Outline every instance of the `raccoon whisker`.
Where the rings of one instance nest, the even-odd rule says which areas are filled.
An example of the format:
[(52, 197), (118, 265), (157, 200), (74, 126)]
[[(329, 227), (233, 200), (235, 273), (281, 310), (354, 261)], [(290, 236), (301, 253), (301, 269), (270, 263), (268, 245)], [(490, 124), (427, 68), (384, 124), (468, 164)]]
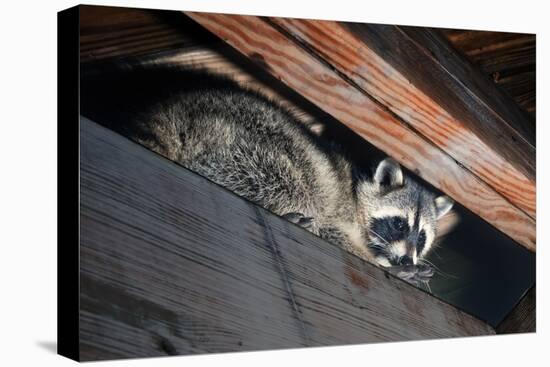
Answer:
[(437, 272), (442, 275), (446, 274), (438, 267), (431, 262), (425, 259), (418, 259), (419, 264), (427, 265), (431, 267)]
[(422, 259), (418, 259), (418, 261), (419, 263), (428, 265), (439, 271), (440, 269), (430, 261), (426, 259), (420, 258)]
[(460, 278), (456, 276), (442, 271), (441, 269), (436, 266), (431, 262), (425, 259), (418, 259), (419, 263), (423, 264), (428, 265), (435, 269), (436, 272), (440, 274), (440, 275), (449, 278), (458, 279)]
[(443, 272), (439, 270), (438, 269), (438, 273), (442, 276), (447, 278), (458, 279), (459, 279), (459, 277), (448, 273)]
[(438, 252), (437, 253), (438, 248), (437, 247), (433, 247), (432, 252), (435, 255), (440, 259), (442, 259), (442, 258)]
[(435, 269), (436, 270), (442, 273), (441, 269), (438, 267), (432, 262), (426, 259), (418, 259), (418, 262), (422, 264), (428, 265)]
[(370, 248), (382, 250), (386, 250), (386, 246), (381, 245), (373, 243), (369, 243), (369, 245), (368, 245)]
[(376, 244), (371, 243), (367, 246), (372, 250), (377, 250), (379, 255), (381, 255), (387, 257), (388, 257), (387, 248), (384, 246)]
[(381, 235), (374, 231), (375, 230), (370, 229), (369, 231), (372, 235), (373, 234), (382, 241), (389, 246), (391, 246), (389, 242), (382, 237)]
[(426, 281), (421, 282), (423, 283), (429, 292), (429, 293), (433, 293), (430, 286), (429, 287), (429, 283), (430, 282)]

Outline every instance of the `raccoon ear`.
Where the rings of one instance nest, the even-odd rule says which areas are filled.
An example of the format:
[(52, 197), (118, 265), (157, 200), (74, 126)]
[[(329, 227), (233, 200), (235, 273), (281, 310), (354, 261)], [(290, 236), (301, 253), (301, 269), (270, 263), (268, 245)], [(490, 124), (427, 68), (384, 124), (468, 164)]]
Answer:
[(387, 158), (380, 162), (376, 169), (374, 177), (374, 182), (378, 184), (379, 186), (387, 188), (393, 188), (398, 187), (403, 185), (404, 181), (403, 177), (403, 173), (400, 166), (393, 158)]
[(447, 196), (443, 195), (436, 198), (435, 198), (434, 202), (436, 210), (436, 219), (439, 219), (447, 213), (452, 207), (454, 203), (452, 199)]

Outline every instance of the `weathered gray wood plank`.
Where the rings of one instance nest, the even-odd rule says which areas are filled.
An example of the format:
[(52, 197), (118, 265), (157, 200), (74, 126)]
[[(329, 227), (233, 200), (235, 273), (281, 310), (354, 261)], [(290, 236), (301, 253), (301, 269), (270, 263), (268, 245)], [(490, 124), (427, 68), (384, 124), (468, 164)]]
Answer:
[(80, 277), (81, 289), (80, 343), (82, 360), (269, 349), (494, 334), (494, 330), (484, 323), (387, 274), (382, 270), (355, 257), (195, 174), (88, 120), (81, 118), (81, 217)]
[(501, 323), (497, 326), (496, 330), (499, 334), (522, 333), (529, 333), (536, 332), (536, 288), (534, 285), (524, 296), (516, 306)]

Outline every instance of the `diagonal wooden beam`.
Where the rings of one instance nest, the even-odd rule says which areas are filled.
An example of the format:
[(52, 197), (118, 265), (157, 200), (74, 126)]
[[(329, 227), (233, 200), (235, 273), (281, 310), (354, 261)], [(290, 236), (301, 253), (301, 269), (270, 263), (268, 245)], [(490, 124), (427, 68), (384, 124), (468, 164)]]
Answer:
[[(500, 121), (498, 128), (503, 135), (512, 136), (524, 140), (531, 146), (535, 147), (535, 125), (531, 117), (522, 110), (518, 103), (500, 88), (494, 88), (495, 84), (494, 76), (490, 76), (491, 69), (483, 66), (488, 60), (483, 61), (475, 57), (477, 53), (473, 50), (465, 54), (446, 37), (444, 30), (418, 27), (401, 27), (394, 27), (421, 52), (427, 53), (435, 64), (450, 77), (455, 79), (456, 88), (461, 88), (463, 92), (457, 96), (462, 104), (471, 103), (471, 106), (465, 106), (466, 110), (470, 108), (479, 113), (485, 111), (487, 118), (480, 126)], [(520, 51), (521, 55), (517, 61), (494, 54), (490, 54), (490, 59), (502, 68), (524, 67), (536, 62), (534, 55), (535, 45), (535, 34), (514, 34), (514, 40), (505, 41), (494, 39), (494, 44), (488, 47), (480, 45), (481, 49), (476, 49), (482, 53), (492, 49), (496, 51), (500, 48), (508, 49), (512, 53)], [(479, 38), (499, 35), (504, 38), (511, 35), (503, 32), (485, 32), (475, 31)], [(529, 146), (518, 145), (516, 149), (521, 150)], [(463, 114), (460, 109), (455, 111), (459, 114)], [(448, 104), (448, 108), (452, 109), (453, 105)], [(500, 78), (498, 85), (502, 82)]]
[[(322, 36), (316, 49), (303, 35), (297, 34), (297, 22), (308, 24), (314, 21), (278, 20), (247, 16), (187, 12), (189, 16), (319, 107), (352, 129), (367, 140), (396, 159), (423, 178), (449, 195), (530, 250), (535, 250), (535, 221), (530, 215), (493, 187), (498, 185), (498, 179), (486, 183), (482, 174), (486, 168), (473, 162), (481, 159), (483, 141), (470, 131), (439, 128), (440, 140), (429, 129), (452, 122), (451, 127), (456, 127), (459, 122), (443, 112), (439, 115), (432, 110), (439, 107), (434, 101), (414, 95), (408, 97), (422, 102), (420, 112), (410, 107), (407, 111), (403, 102), (401, 111), (387, 101), (393, 101), (396, 96), (393, 88), (405, 88), (404, 92), (411, 93), (412, 89), (406, 89), (406, 79), (381, 58), (376, 58), (380, 64), (368, 65), (376, 56), (369, 52), (371, 58), (363, 59), (360, 53), (367, 52), (366, 46), (353, 33), (332, 21), (335, 33), (322, 41), (328, 45), (322, 48), (326, 52), (321, 52)], [(402, 84), (390, 83), (383, 87), (366, 82), (388, 74), (394, 77)], [(465, 145), (463, 153), (458, 147), (451, 152), (446, 151), (447, 144), (438, 145), (438, 141), (448, 143), (454, 141)], [(494, 172), (505, 169), (515, 172), (511, 166), (501, 159), (501, 165), (490, 169)], [(386, 68), (366, 78), (362, 75), (375, 67)], [(375, 90), (386, 94), (386, 100), (372, 95)], [(342, 70), (347, 65), (354, 65), (355, 72)], [(527, 185), (522, 190), (528, 191), (527, 181), (521, 181), (517, 186)], [(417, 122), (413, 125), (408, 116), (415, 116)], [(343, 57), (338, 63), (330, 55)], [(348, 42), (358, 48), (347, 48)], [(337, 50), (349, 52), (341, 56)], [(465, 140), (461, 133), (469, 134)], [(290, 24), (294, 24), (296, 29), (290, 29)], [(471, 167), (479, 167), (478, 173)], [(474, 145), (467, 139), (474, 139)], [(438, 120), (442, 115), (445, 120)]]
[(535, 158), (534, 137), (525, 128), (531, 125), (512, 99), (505, 101), (496, 97), (498, 89), (478, 71), (470, 68), (433, 31), (417, 28), (281, 18), (268, 18), (271, 22), (312, 50), (331, 66), (421, 134), (471, 171), (516, 206), (535, 218)]

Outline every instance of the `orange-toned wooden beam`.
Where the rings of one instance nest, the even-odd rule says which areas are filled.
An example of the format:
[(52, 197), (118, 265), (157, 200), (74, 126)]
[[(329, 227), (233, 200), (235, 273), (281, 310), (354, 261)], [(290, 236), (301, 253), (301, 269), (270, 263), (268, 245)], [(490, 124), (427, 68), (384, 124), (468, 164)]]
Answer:
[[(520, 207), (492, 186), (506, 187), (496, 180), (484, 180), (491, 174), (482, 174), (487, 168), (473, 162), (485, 159), (483, 141), (443, 110), (438, 110), (439, 106), (413, 86), (407, 84), (407, 80), (381, 58), (370, 52), (364, 43), (360, 43), (353, 33), (337, 24), (331, 24), (335, 33), (314, 42), (313, 33), (322, 31), (315, 27), (308, 28), (312, 33), (303, 32), (314, 21), (270, 19), (248, 16), (188, 12), (186, 14), (245, 55), (326, 112), (330, 114), (429, 182), (440, 189), (530, 250), (535, 250), (535, 221), (528, 211)], [(501, 159), (500, 166), (491, 167), (492, 172), (506, 169), (516, 172)], [(411, 98), (416, 103), (406, 108), (406, 102), (397, 103), (396, 98)], [(516, 191), (528, 191), (526, 181), (514, 182), (522, 189)], [(379, 81), (386, 75), (393, 77), (397, 81)], [(360, 55), (366, 51), (369, 58), (361, 59)], [(352, 64), (355, 70), (342, 70)], [(348, 49), (348, 41), (357, 47)], [(451, 147), (453, 141), (463, 147)], [(372, 65), (373, 59), (379, 62)], [(305, 38), (308, 33), (311, 39)]]
[[(508, 113), (505, 120), (502, 116), (492, 114), (488, 111), (489, 97), (482, 97), (482, 91), (486, 91), (487, 87), (474, 90), (469, 81), (477, 76), (479, 84), (484, 77), (469, 69), (469, 76), (461, 75), (461, 81), (452, 80), (444, 66), (404, 32), (413, 32), (417, 36), (438, 36), (435, 32), (424, 32), (420, 29), (378, 25), (350, 24), (328, 21), (302, 20), (283, 18), (270, 18), (269, 20), (322, 56), (324, 60), (392, 112), (479, 177), (516, 206), (535, 218), (535, 150), (525, 137), (506, 122), (521, 119), (521, 113), (511, 117), (509, 110), (516, 104), (511, 98), (505, 108), (501, 107), (498, 112)], [(469, 109), (475, 109), (474, 116), (470, 116), (457, 105), (462, 99)], [(445, 93), (447, 98), (436, 101), (432, 96)], [(532, 123), (525, 117), (518, 126), (528, 126)], [(486, 103), (481, 103), (470, 95), (469, 90), (474, 93)], [(412, 82), (422, 79), (428, 80), (421, 84), (422, 89)], [(490, 90), (496, 92), (497, 88), (487, 80)], [(385, 60), (390, 59), (400, 58), (393, 63)]]

